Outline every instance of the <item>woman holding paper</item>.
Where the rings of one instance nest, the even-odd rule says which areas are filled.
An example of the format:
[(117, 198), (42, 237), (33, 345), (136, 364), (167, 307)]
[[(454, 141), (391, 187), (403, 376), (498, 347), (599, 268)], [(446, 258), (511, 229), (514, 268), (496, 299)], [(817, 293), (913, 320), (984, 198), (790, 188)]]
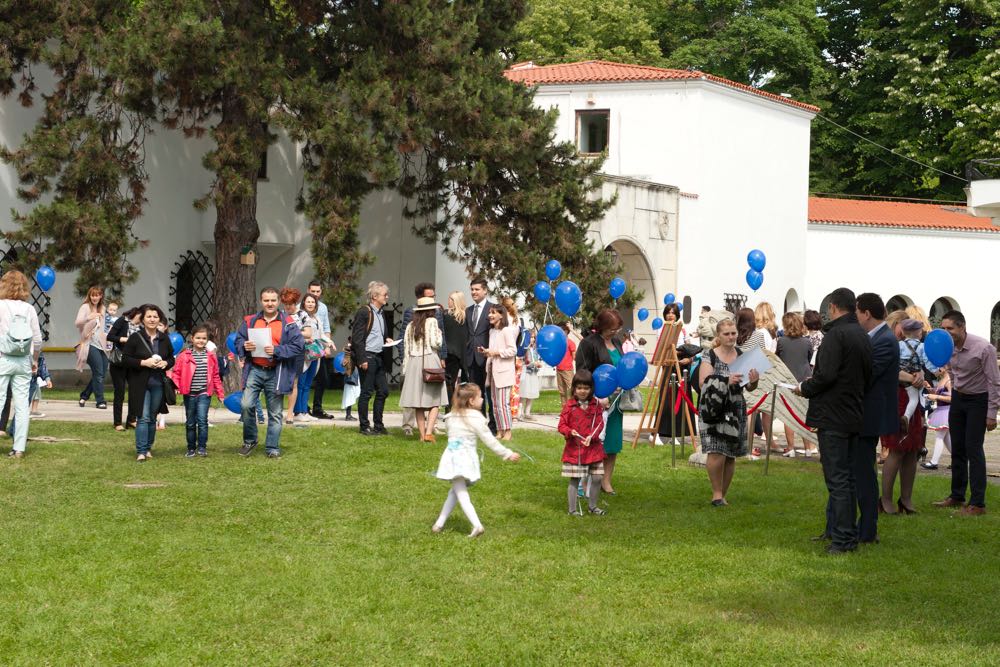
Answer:
[[(702, 361), (699, 371), (701, 391), (700, 402), (699, 429), (702, 450), (707, 456), (707, 470), (712, 489), (712, 506), (728, 506), (726, 498), (735, 470), (735, 458), (747, 455), (747, 424), (746, 405), (741, 384), (743, 378), (741, 374), (731, 373), (729, 367), (742, 353), (736, 346), (738, 334), (736, 324), (729, 318), (718, 321), (716, 329), (715, 346)], [(755, 390), (759, 377), (757, 371), (753, 368), (748, 375), (747, 389)], [(721, 406), (720, 415), (712, 415), (709, 407), (713, 403)]]

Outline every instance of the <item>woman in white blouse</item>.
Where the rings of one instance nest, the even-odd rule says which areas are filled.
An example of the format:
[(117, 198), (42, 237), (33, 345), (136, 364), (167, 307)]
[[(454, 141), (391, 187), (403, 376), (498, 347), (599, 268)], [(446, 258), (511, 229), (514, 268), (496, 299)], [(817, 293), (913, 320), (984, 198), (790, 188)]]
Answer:
[(413, 311), (413, 319), (407, 326), (404, 336), (404, 378), (400, 399), (400, 407), (414, 409), (417, 426), (422, 441), (434, 443), (434, 428), (440, 406), (447, 404), (446, 387), (445, 382), (425, 382), (422, 370), (442, 368), (439, 353), (443, 338), (442, 333), (437, 324), (435, 313), (438, 307), (433, 297), (420, 297)]

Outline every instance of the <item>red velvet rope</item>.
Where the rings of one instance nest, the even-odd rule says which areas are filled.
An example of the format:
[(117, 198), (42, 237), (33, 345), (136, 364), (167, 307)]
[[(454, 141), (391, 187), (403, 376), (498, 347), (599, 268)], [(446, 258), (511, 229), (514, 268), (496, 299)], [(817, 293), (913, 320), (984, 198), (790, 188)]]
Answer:
[(762, 405), (769, 395), (769, 393), (765, 392), (759, 401), (751, 408), (747, 410), (747, 416), (752, 414)]
[(779, 397), (785, 407), (789, 413), (796, 421), (799, 425), (805, 428), (811, 432), (815, 432), (815, 429), (813, 429), (809, 426), (795, 413), (790, 405), (787, 401), (784, 396), (779, 393)]

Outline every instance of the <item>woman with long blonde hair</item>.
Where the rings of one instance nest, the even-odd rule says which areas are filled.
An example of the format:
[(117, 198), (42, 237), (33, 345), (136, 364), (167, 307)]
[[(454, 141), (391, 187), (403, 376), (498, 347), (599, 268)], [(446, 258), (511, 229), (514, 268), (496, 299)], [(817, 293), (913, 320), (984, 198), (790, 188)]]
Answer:
[(754, 310), (754, 316), (756, 328), (766, 330), (770, 335), (772, 339), (777, 339), (776, 315), (772, 306), (767, 302), (760, 302)]
[(923, 326), (922, 330), (921, 341), (933, 328), (926, 314), (919, 306), (912, 305), (907, 307), (904, 311), (908, 318), (915, 319), (921, 322)]
[[(42, 339), (37, 313), (29, 301), (30, 293), (26, 276), (18, 270), (9, 270), (0, 277), (0, 412), (5, 406), (8, 386), (10, 385), (14, 412), (14, 445), (8, 456), (21, 459), (25, 452), (30, 418), (29, 393), (32, 375), (36, 371), (41, 348)], [(26, 327), (30, 329), (30, 345), (25, 345)]]
[[(464, 294), (460, 291), (454, 291), (448, 295), (447, 308), (443, 316), (444, 324), (444, 336), (447, 352), (445, 361), (446, 371), (447, 393), (450, 398), (454, 393), (456, 382), (467, 382), (469, 378), (468, 371), (465, 365), (465, 352), (468, 340), (468, 329), (466, 325), (466, 303)], [(445, 408), (450, 411), (450, 406)]]
[(77, 346), (77, 360), (76, 369), (81, 372), (85, 366), (89, 366), (91, 373), (91, 379), (89, 383), (79, 395), (79, 406), (84, 407), (92, 393), (95, 398), (97, 409), (107, 409), (107, 404), (104, 395), (104, 380), (108, 370), (107, 343), (106, 334), (110, 324), (106, 325), (105, 319), (106, 312), (103, 288), (96, 286), (91, 286), (77, 313), (75, 323), (80, 333), (80, 339)]

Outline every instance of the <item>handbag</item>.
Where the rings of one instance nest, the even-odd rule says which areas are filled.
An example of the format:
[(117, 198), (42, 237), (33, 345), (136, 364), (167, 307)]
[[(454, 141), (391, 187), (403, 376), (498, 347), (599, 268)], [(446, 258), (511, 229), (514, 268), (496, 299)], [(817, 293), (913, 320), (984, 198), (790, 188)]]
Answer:
[(123, 361), (123, 353), (120, 347), (116, 345), (114, 345), (108, 355), (109, 356), (109, 360), (112, 365), (121, 365)]
[(426, 368), (425, 364), (426, 360), (426, 353), (422, 358), (422, 378), (425, 383), (433, 383), (435, 384), (444, 383), (446, 379), (446, 371), (444, 367), (440, 366), (440, 359), (438, 368)]

